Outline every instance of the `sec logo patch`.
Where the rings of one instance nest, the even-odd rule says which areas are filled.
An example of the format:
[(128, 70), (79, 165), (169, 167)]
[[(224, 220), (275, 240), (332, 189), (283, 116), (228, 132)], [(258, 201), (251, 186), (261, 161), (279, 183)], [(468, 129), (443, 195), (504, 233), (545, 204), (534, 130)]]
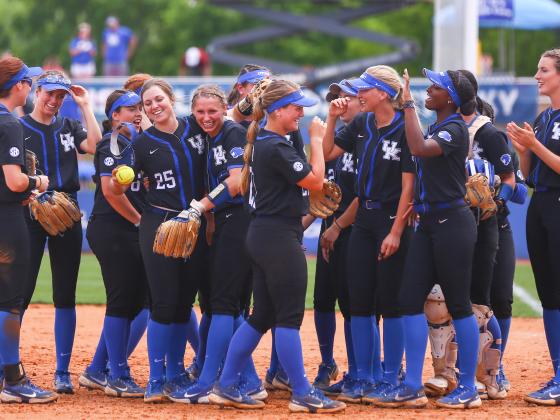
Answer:
[(111, 157), (106, 157), (104, 160), (104, 164), (107, 166), (111, 166), (114, 165), (114, 159)]
[(303, 163), (298, 161), (293, 164), (293, 169), (297, 172), (299, 172), (303, 170)]
[(10, 156), (14, 157), (18, 157), (20, 154), (20, 152), (18, 148), (17, 147), (13, 147), (9, 149), (9, 152)]

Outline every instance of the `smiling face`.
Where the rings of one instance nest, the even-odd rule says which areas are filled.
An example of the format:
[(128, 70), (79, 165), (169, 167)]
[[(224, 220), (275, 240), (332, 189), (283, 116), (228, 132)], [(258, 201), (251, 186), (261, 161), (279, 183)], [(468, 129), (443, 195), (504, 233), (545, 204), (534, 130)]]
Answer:
[(442, 88), (435, 84), (431, 84), (427, 89), (427, 97), (425, 101), (425, 107), (430, 110), (437, 110), (442, 109), (449, 105), (449, 102), (451, 99), (446, 89)]
[(361, 110), (362, 106), (360, 101), (357, 96), (348, 95), (342, 91), (339, 94), (340, 97), (345, 98), (345, 97), (349, 98), (347, 105), (347, 111), (340, 117), (343, 123), (348, 124)]
[(118, 124), (123, 122), (132, 123), (139, 128), (142, 120), (141, 106), (139, 102), (137, 105), (128, 106), (124, 106), (120, 107), (118, 111), (113, 112), (112, 118), (113, 122)]
[(555, 66), (555, 60), (550, 57), (543, 57), (539, 60), (537, 72), (534, 77), (537, 81), (539, 94), (548, 96), (560, 92), (560, 72), (558, 72)]
[(194, 103), (192, 111), (200, 127), (208, 134), (212, 137), (215, 137), (221, 129), (224, 123), (224, 116), (227, 110), (225, 105), (217, 96), (213, 95), (204, 96), (200, 95)]
[(157, 85), (149, 88), (142, 95), (144, 111), (150, 120), (157, 125), (164, 125), (170, 120), (175, 118), (175, 114), (173, 108), (173, 103), (167, 94)]
[(375, 112), (376, 107), (385, 100), (388, 99), (387, 93), (383, 91), (376, 88), (371, 88), (373, 89), (359, 90), (357, 96), (359, 103), (361, 112)]
[(50, 116), (54, 116), (59, 110), (67, 94), (65, 90), (58, 89), (58, 90), (47, 91), (38, 86), (36, 93), (35, 109), (46, 115)]
[(302, 106), (294, 105), (295, 104), (290, 104), (277, 110), (272, 113), (276, 121), (283, 129), (287, 133), (295, 131), (298, 129), (300, 120), (304, 115), (304, 110)]

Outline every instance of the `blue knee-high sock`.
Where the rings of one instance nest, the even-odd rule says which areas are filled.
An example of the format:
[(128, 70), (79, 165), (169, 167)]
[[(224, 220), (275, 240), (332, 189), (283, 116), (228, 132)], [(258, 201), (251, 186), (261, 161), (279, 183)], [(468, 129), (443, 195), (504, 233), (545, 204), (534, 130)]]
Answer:
[(556, 309), (543, 309), (543, 319), (546, 337), (550, 355), (555, 375), (558, 371), (558, 364), (560, 356), (560, 310)]
[(245, 322), (236, 330), (233, 336), (228, 350), (221, 377), (219, 381), (222, 386), (227, 387), (238, 383), (241, 375), (252, 353), (257, 346), (263, 335), (255, 329), (248, 323)]
[(362, 379), (372, 381), (372, 373), (375, 333), (373, 328), (374, 322), (372, 321), (372, 317), (356, 316), (352, 316), (351, 321), (352, 339), (356, 363), (356, 379)]
[(111, 378), (115, 379), (124, 376), (127, 369), (127, 359), (126, 354), (128, 338), (128, 328), (129, 320), (126, 318), (110, 316), (105, 315), (103, 334), (109, 357), (110, 372)]
[(404, 349), (403, 321), (401, 317), (394, 318), (383, 318), (383, 329), (384, 369), (384, 380), (393, 385), (397, 385), (399, 371), (401, 366)]
[(190, 344), (195, 354), (198, 352), (200, 340), (199, 335), (199, 325), (195, 310), (191, 308), (191, 313), (189, 321), (187, 327), (187, 340)]
[(270, 365), (268, 370), (271, 374), (275, 375), (278, 370), (279, 366), (279, 362), (276, 350), (275, 340), (275, 329), (274, 327), (271, 331), (272, 337), (272, 344), (270, 360)]
[[(255, 367), (253, 359), (251, 354), (242, 375), (251, 385), (256, 383), (260, 384), (262, 383), (259, 377)], [(237, 330), (242, 324), (245, 320), (244, 316), (240, 315), (234, 321), (234, 330)]]
[(456, 340), (459, 348), (458, 355), (460, 362), (460, 371), (459, 380), (460, 384), (464, 385), (471, 388), (475, 387), (475, 376), (478, 357), (479, 337), (479, 330), (475, 315), (453, 321), (456, 333)]
[(406, 362), (406, 377), (404, 383), (408, 386), (416, 390), (422, 388), (423, 384), (422, 379), (422, 373), (428, 338), (428, 326), (425, 314), (421, 313), (416, 315), (409, 315), (403, 316), (403, 321), (404, 343)]
[(149, 316), (149, 309), (142, 309), (132, 321), (130, 324), (130, 330), (129, 337), (127, 345), (127, 359), (133, 353), (139, 342), (143, 336), (145, 331), (147, 327)]
[(348, 367), (348, 372), (351, 378), (356, 378), (357, 372), (355, 357), (353, 346), (351, 327), (351, 323), (350, 320), (344, 320), (344, 328), (346, 349), (347, 353)]
[(311, 386), (306, 376), (304, 368), (301, 342), (298, 329), (281, 327), (276, 327), (275, 331), (276, 339), (275, 343), (279, 359), (289, 379), (292, 389), (293, 394), (298, 395), (305, 395), (310, 391)]
[(150, 380), (154, 380), (165, 381), (165, 360), (168, 350), (172, 333), (172, 324), (162, 324), (150, 319), (148, 323), (147, 334), (147, 342), (150, 370)]
[(211, 321), (207, 339), (206, 354), (203, 368), (198, 380), (201, 385), (205, 387), (211, 386), (217, 378), (219, 368), (227, 352), (228, 346), (233, 335), (234, 327), (234, 320), (232, 315), (220, 315), (214, 314)]
[(211, 318), (207, 313), (203, 313), (200, 320), (198, 333), (199, 337), (198, 351), (196, 353), (196, 360), (199, 371), (201, 371), (203, 367), (205, 359), (208, 333), (210, 326)]
[(167, 353), (166, 366), (166, 378), (169, 380), (185, 372), (184, 362), (184, 358), (187, 342), (187, 338), (188, 322), (183, 323), (175, 323), (171, 324), (171, 332), (169, 345)]
[(334, 341), (336, 330), (336, 317), (335, 312), (321, 312), (315, 309), (314, 314), (314, 319), (315, 325), (322, 361), (322, 363), (329, 364), (334, 363), (333, 354)]
[(500, 349), (501, 351), (502, 338), (501, 329), (500, 331), (500, 326), (495, 316), (492, 316), (489, 320), (488, 324), (487, 325), (488, 331), (492, 334), (493, 338), (494, 341), (492, 343), (490, 347), (494, 349)]
[(108, 357), (107, 347), (105, 341), (104, 335), (104, 331), (102, 330), (100, 338), (95, 352), (91, 363), (88, 368), (93, 371), (105, 371), (107, 367)]
[(381, 361), (381, 345), (379, 329), (379, 325), (374, 316), (373, 321), (373, 331), (374, 335), (373, 352), (372, 377), (374, 382), (378, 382), (383, 379), (383, 369)]
[(501, 332), (502, 336), (501, 353), (501, 360), (505, 351), (511, 325), (511, 317), (507, 317), (509, 318), (498, 318), (497, 320), (500, 327)]
[(56, 351), (56, 371), (68, 372), (72, 351), (76, 326), (76, 312), (75, 307), (71, 308), (55, 308), (55, 323), (54, 327)]
[(2, 359), (4, 365), (12, 365), (20, 362), (19, 346), (20, 336), (20, 314), (15, 314), (8, 312), (0, 311), (0, 356)]

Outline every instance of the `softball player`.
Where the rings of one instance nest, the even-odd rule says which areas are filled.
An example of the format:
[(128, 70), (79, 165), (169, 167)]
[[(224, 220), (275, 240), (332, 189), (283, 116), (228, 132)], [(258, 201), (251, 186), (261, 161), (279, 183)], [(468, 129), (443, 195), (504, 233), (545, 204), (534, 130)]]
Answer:
[[(109, 185), (113, 169), (118, 165), (134, 165), (131, 143), (142, 120), (140, 105), (141, 98), (134, 92), (122, 90), (116, 90), (107, 98), (106, 113), (108, 119), (103, 123), (115, 129), (122, 123), (131, 123), (129, 129), (133, 130), (128, 139), (123, 133), (118, 138), (121, 150), (124, 150), (122, 158), (118, 159), (112, 155), (109, 147), (111, 134), (106, 134), (98, 145), (94, 158), (96, 190), (94, 204), (86, 234), (89, 243), (100, 264), (107, 296), (106, 313), (101, 338), (92, 362), (78, 380), (80, 384), (91, 389), (103, 389), (107, 395), (127, 397), (143, 397), (144, 391), (131, 378), (127, 361), (131, 324), (142, 309), (146, 296), (147, 284), (138, 239), (138, 227), (145, 202), (146, 194), (140, 172), (125, 196), (112, 194)], [(109, 362), (109, 375), (106, 371), (107, 358)]]
[[(418, 225), (411, 241), (406, 261), (399, 300), (403, 316), (404, 338), (407, 369), (405, 381), (377, 400), (375, 404), (384, 407), (424, 407), (428, 402), (423, 389), (422, 372), (428, 335), (428, 325), (424, 309), (424, 304), (436, 278), (440, 285), (455, 327), (461, 373), (458, 387), (448, 395), (436, 401), (437, 406), (452, 408), (472, 408), (482, 405), (474, 383), (479, 339), (477, 323), (472, 311), (470, 300), (471, 270), (476, 239), (476, 222), (472, 212), (467, 208), (464, 200), (466, 176), (465, 165), (469, 147), (468, 130), (457, 109), (467, 115), (473, 114), (476, 104), (474, 89), (466, 77), (456, 71), (436, 72), (424, 69), (424, 73), (433, 84), (427, 90), (426, 108), (437, 112), (437, 121), (428, 128), (426, 138), (422, 133), (410, 91), (408, 75), (405, 70), (404, 109), (406, 138), (417, 168), (414, 209), (420, 216)], [(428, 318), (433, 319), (433, 312), (427, 310)]]
[[(310, 385), (305, 375), (299, 335), (299, 329), (303, 320), (307, 277), (307, 268), (304, 254), (301, 247), (302, 229), (301, 217), (307, 213), (307, 206), (303, 198), (303, 188), (318, 190), (322, 188), (324, 175), (324, 162), (321, 147), (324, 126), (318, 119), (313, 122), (310, 130), (311, 144), (311, 165), (302, 159), (285, 135), (298, 129), (298, 121), (303, 117), (303, 106), (313, 106), (315, 101), (306, 97), (295, 83), (279, 80), (271, 83), (260, 98), (253, 111), (255, 119), (248, 131), (241, 188), (252, 216), (247, 237), (247, 247), (253, 263), (253, 286), (254, 304), (253, 313), (235, 332), (230, 345), (221, 377), (210, 395), (210, 401), (215, 404), (243, 408), (261, 408), (266, 404), (241, 393), (238, 384), (239, 376), (264, 333), (273, 326), (278, 356), (288, 376), (293, 390), (289, 410), (299, 412), (332, 412), (344, 410), (345, 404), (327, 399), (321, 392)], [(259, 131), (259, 123), (267, 112), (267, 124)]]
[(29, 256), (29, 240), (21, 206), (24, 200), (28, 200), (33, 190), (45, 191), (50, 184), (47, 176), (28, 176), (25, 172), (25, 152), (21, 124), (11, 115), (14, 108), (24, 105), (32, 85), (32, 78), (42, 73), (39, 67), (28, 68), (18, 57), (8, 57), (0, 60), (0, 167), (0, 219), (2, 234), (0, 241), (0, 281), (2, 285), (2, 292), (0, 296), (0, 362), (3, 366), (0, 402), (46, 403), (57, 399), (57, 394), (43, 389), (32, 383), (26, 375), (19, 355), (20, 322), (23, 300), (23, 286), (27, 275)]
[[(187, 339), (187, 328), (195, 296), (199, 285), (201, 269), (201, 255), (205, 252), (200, 235), (193, 254), (188, 261), (168, 258), (154, 253), (152, 249), (156, 230), (162, 222), (178, 215), (182, 209), (187, 209), (191, 200), (201, 199), (204, 192), (204, 171), (206, 156), (206, 146), (202, 131), (192, 116), (177, 119), (173, 110), (174, 94), (168, 83), (161, 79), (151, 79), (144, 84), (142, 91), (143, 110), (154, 125), (144, 132), (134, 141), (135, 171), (141, 171), (149, 180), (150, 187), (146, 196), (148, 203), (142, 215), (139, 231), (140, 248), (146, 271), (152, 305), (147, 337), (150, 375), (144, 398), (144, 402), (159, 402), (176, 389), (191, 384), (184, 368), (184, 355)], [(113, 193), (122, 194), (125, 189), (112, 177), (110, 185)]]
[[(339, 399), (350, 402), (373, 402), (389, 388), (396, 386), (403, 353), (402, 324), (397, 301), (409, 234), (406, 230), (407, 221), (404, 215), (411, 200), (414, 182), (413, 163), (405, 140), (402, 107), (402, 84), (395, 70), (387, 66), (375, 66), (367, 69), (359, 78), (350, 80), (349, 84), (358, 92), (362, 113), (335, 136), (333, 130), (337, 115), (347, 110), (347, 100), (339, 99), (331, 103), (327, 125), (327, 136), (324, 143), (325, 158), (330, 159), (344, 151), (353, 152), (358, 162), (356, 190), (359, 200), (359, 207), (348, 245), (347, 265), (350, 297), (351, 333), (356, 363), (355, 381), (340, 394)], [(385, 374), (381, 366), (380, 358), (374, 356), (379, 335), (374, 317), (376, 310), (384, 316)]]
[(539, 61), (536, 76), (539, 93), (550, 98), (552, 105), (539, 115), (531, 127), (527, 122), (521, 128), (512, 122), (507, 125), (507, 133), (520, 157), (520, 166), (528, 184), (534, 191), (528, 208), (526, 224), (527, 242), (531, 264), (534, 273), (537, 291), (543, 307), (543, 320), (548, 345), (555, 376), (540, 389), (524, 397), (526, 401), (541, 405), (560, 405), (560, 372), (558, 365), (560, 358), (560, 284), (558, 280), (560, 275), (560, 267), (557, 256), (557, 251), (560, 247), (560, 225), (557, 220), (560, 206), (560, 128), (560, 48), (543, 52)]
[[(35, 153), (38, 159), (38, 169), (50, 178), (50, 189), (67, 193), (76, 201), (79, 188), (78, 162), (76, 152), (94, 154), (96, 145), (101, 138), (101, 133), (90, 103), (87, 91), (82, 86), (74, 85), (59, 71), (47, 71), (38, 78), (34, 108), (32, 112), (20, 120), (23, 126), (25, 147)], [(34, 291), (46, 243), (48, 244), (52, 275), (55, 316), (56, 368), (54, 378), (54, 389), (60, 393), (73, 393), (73, 387), (68, 370), (72, 351), (76, 324), (75, 295), (78, 272), (80, 263), (82, 242), (82, 228), (80, 223), (76, 223), (73, 227), (60, 236), (49, 236), (39, 223), (31, 218), (29, 212), (25, 214), (30, 236), (29, 276), (24, 293), (24, 311), (28, 307)], [(67, 94), (70, 94), (79, 107), (85, 120), (85, 128), (79, 121), (56, 116)]]
[[(213, 209), (216, 229), (212, 237), (212, 270), (209, 300), (205, 313), (211, 314), (211, 318), (207, 341), (205, 360), (197, 382), (186, 390), (182, 389), (169, 395), (170, 399), (177, 402), (196, 403), (208, 403), (208, 396), (216, 379), (235, 328), (244, 320), (240, 306), (241, 293), (250, 288), (251, 278), (251, 265), (245, 246), (245, 239), (250, 216), (243, 207), (242, 197), (239, 193), (239, 184), (243, 162), (243, 151), (246, 141), (246, 129), (240, 125), (224, 118), (227, 107), (225, 94), (215, 85), (203, 85), (196, 89), (193, 94), (191, 109), (200, 127), (205, 131), (208, 151), (207, 171), (208, 197), (200, 201), (201, 211), (205, 212)], [(243, 391), (254, 398), (263, 399), (268, 396), (252, 366), (252, 373), (242, 386)]]
[[(342, 200), (334, 215), (322, 221), (317, 257), (314, 293), (314, 321), (322, 360), (313, 385), (322, 390), (328, 395), (338, 395), (351, 378), (355, 378), (355, 365), (350, 328), (348, 285), (346, 274), (346, 262), (348, 242), (356, 214), (358, 202), (354, 199), (355, 161), (352, 152), (345, 152), (341, 156), (326, 163), (326, 177), (340, 186), (342, 193)], [(335, 305), (337, 301), (344, 318), (344, 325), (349, 371), (340, 382), (330, 386), (330, 381), (337, 378), (338, 368), (333, 357), (333, 350), (336, 327)], [(348, 98), (347, 111), (339, 117), (344, 124), (349, 124), (360, 111), (360, 103), (356, 96), (357, 92), (348, 85), (346, 79), (330, 85), (326, 98), (328, 102), (338, 98)]]

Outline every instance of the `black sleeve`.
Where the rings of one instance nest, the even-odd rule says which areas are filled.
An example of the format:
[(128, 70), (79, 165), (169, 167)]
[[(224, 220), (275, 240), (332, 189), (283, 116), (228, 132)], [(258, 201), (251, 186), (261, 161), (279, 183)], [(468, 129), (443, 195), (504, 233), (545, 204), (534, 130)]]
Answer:
[(365, 118), (365, 114), (360, 113), (353, 120), (339, 131), (335, 136), (334, 143), (345, 151), (350, 153), (354, 153), (355, 143), (358, 136), (366, 123)]
[(9, 164), (24, 166), (23, 128), (18, 121), (12, 121), (14, 122), (9, 122), (2, 125), (0, 131), (0, 165), (11, 165)]
[(276, 170), (292, 184), (296, 184), (311, 172), (311, 167), (307, 161), (300, 156), (294, 147), (284, 141), (273, 144), (274, 149), (272, 153), (271, 164)]
[(110, 144), (108, 140), (102, 140), (97, 147), (98, 158), (99, 168), (99, 176), (112, 176), (112, 171), (118, 164), (118, 163), (111, 153), (110, 150)]
[(239, 124), (235, 124), (232, 128), (229, 129), (224, 140), (225, 151), (227, 158), (227, 169), (238, 168), (243, 167), (244, 163), (243, 157), (245, 144), (246, 144), (246, 138), (247, 130)]
[(493, 166), (496, 174), (510, 173), (514, 171), (512, 160), (512, 156), (508, 148), (505, 134), (501, 132), (489, 124), (487, 124), (489, 128), (485, 128), (484, 131), (479, 130), (477, 140), (483, 149), (487, 159)]
[(447, 124), (439, 129), (433, 134), (431, 138), (436, 141), (439, 145), (443, 152), (444, 156), (447, 156), (465, 147), (465, 141), (468, 142), (468, 138), (465, 138), (465, 132), (461, 130), (459, 124)]
[(70, 124), (73, 138), (74, 138), (74, 142), (76, 149), (81, 155), (86, 153), (81, 147), (82, 142), (87, 139), (87, 131), (80, 121), (71, 119), (69, 119)]

